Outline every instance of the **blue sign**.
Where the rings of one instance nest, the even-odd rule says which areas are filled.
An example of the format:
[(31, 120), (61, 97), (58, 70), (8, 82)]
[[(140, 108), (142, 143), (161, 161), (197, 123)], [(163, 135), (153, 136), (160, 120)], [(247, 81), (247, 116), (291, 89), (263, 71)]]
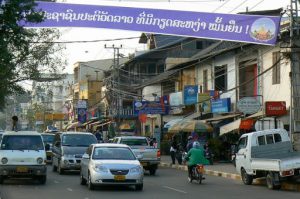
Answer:
[(162, 102), (162, 100), (160, 101), (135, 101), (134, 104), (134, 113), (137, 114), (168, 114), (167, 109), (167, 105), (166, 107), (164, 103), (160, 103)]
[(204, 38), (262, 44), (269, 45), (275, 45), (278, 33), (280, 21), (280, 17), (276, 16), (232, 14), (211, 13), (173, 10), (122, 7), (112, 6), (84, 5), (78, 4), (55, 3), (46, 2), (38, 2), (37, 11), (42, 10), (45, 14), (45, 20), (40, 23), (27, 23), (23, 21), (20, 24), (28, 27), (80, 27), (103, 28), (127, 30), (133, 31), (154, 33), (172, 35), (178, 35), (191, 37)]
[(87, 120), (87, 109), (85, 108), (79, 108), (77, 109), (78, 111), (78, 122), (81, 123), (81, 124), (86, 122)]
[(231, 110), (231, 102), (230, 98), (222, 98), (224, 99), (211, 100), (211, 107), (212, 113), (223, 113), (230, 112)]
[(197, 103), (198, 91), (198, 86), (190, 85), (189, 86), (185, 86), (184, 89), (184, 104), (187, 105), (195, 104)]

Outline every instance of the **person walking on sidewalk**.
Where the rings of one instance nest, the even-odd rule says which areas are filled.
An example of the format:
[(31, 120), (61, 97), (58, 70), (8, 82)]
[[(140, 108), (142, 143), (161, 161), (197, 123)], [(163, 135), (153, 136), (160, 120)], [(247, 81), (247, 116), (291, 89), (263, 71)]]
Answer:
[(171, 153), (172, 164), (176, 164), (175, 163), (176, 154), (178, 147), (175, 136), (173, 136), (171, 140), (170, 155)]

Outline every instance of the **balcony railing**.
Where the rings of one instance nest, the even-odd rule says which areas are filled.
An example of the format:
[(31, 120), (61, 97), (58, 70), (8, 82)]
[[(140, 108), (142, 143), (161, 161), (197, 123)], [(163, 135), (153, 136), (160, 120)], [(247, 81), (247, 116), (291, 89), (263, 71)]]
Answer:
[(128, 116), (132, 116), (130, 117), (134, 116), (138, 116), (134, 113), (133, 109), (113, 109), (109, 110), (109, 115), (110, 117), (119, 116), (126, 116), (124, 117)]

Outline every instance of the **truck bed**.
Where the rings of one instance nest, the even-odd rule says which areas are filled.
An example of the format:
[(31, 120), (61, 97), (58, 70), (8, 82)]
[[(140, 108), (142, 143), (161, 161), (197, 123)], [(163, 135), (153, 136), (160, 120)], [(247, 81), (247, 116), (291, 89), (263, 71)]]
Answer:
[(254, 170), (258, 170), (279, 171), (283, 171), (293, 169), (299, 169), (300, 167), (300, 153), (298, 152), (293, 151), (292, 146), (290, 142), (282, 142), (271, 145), (266, 145), (257, 147), (257, 146), (251, 148), (251, 168)]

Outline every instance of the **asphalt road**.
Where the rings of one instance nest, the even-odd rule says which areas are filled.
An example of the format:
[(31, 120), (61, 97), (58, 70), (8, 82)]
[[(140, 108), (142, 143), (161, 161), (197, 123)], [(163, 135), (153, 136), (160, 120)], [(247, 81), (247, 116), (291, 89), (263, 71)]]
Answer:
[(203, 184), (191, 184), (187, 182), (187, 176), (186, 172), (173, 169), (159, 169), (156, 176), (150, 176), (146, 173), (144, 181), (144, 190), (141, 192), (136, 192), (133, 188), (121, 187), (103, 187), (93, 191), (88, 190), (88, 188), (79, 184), (79, 173), (77, 172), (69, 173), (65, 175), (61, 175), (52, 172), (50, 165), (48, 171), (48, 179), (46, 185), (40, 185), (27, 180), (6, 180), (4, 184), (0, 186), (1, 195), (3, 199), (83, 199), (97, 199), (101, 198), (118, 199), (133, 199), (138, 198), (149, 199), (169, 199), (186, 198), (196, 199), (194, 198), (223, 199), (257, 199), (278, 199), (287, 198), (291, 199), (296, 198), (298, 199), (300, 195), (296, 192), (278, 191), (269, 190), (264, 186), (248, 186), (244, 185), (239, 181), (222, 178), (221, 177), (207, 176)]

